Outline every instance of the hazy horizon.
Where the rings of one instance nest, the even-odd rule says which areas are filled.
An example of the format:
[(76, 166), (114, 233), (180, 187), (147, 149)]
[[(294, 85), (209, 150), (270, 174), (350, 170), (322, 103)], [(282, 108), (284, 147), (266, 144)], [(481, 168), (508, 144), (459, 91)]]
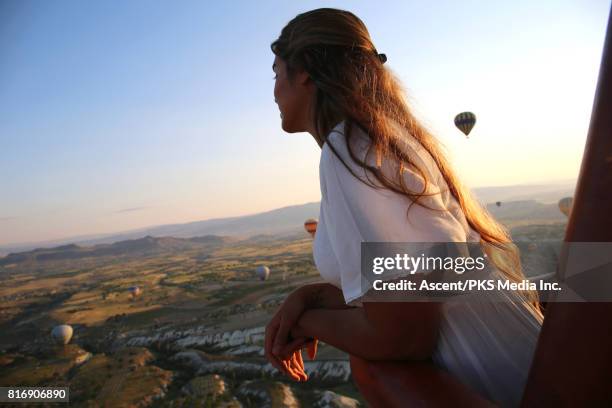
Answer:
[[(0, 245), (6, 246), (115, 233), (154, 226), (247, 215), (320, 200), (318, 165), (320, 150), (309, 134), (285, 134), (280, 128), (278, 109), (274, 103), (271, 43), (295, 14), (331, 3), (316, 1), (297, 4), (280, 2), (211, 4), (188, 1), (174, 4), (158, 1), (86, 3), (66, 0), (50, 3), (11, 0), (0, 3), (0, 42), (4, 55), (0, 62), (0, 170), (4, 176), (0, 184)], [(577, 178), (591, 112), (610, 2), (601, 0), (587, 3), (564, 1), (498, 3), (445, 1), (431, 5), (401, 2), (333, 2), (330, 6), (350, 10), (366, 23), (377, 49), (388, 56), (387, 66), (402, 81), (415, 114), (441, 141), (463, 182), (472, 188), (568, 182)], [(468, 140), (453, 125), (454, 114), (466, 110), (474, 111), (479, 119)]]
[[(174, 225), (187, 224), (197, 222), (244, 217), (252, 216), (268, 212), (290, 207), (307, 205), (313, 203), (319, 202), (320, 200), (312, 201), (300, 203), (295, 203), (280, 207), (272, 208), (257, 212), (249, 212), (242, 214), (230, 215), (223, 217), (218, 217), (203, 219), (196, 219), (175, 223), (153, 224), (131, 229), (125, 229), (72, 236), (58, 237), (47, 240), (43, 240), (26, 242), (12, 242), (0, 243), (0, 249), (4, 249), (4, 253), (9, 248), (15, 248), (49, 244), (59, 245), (98, 238), (104, 236), (112, 236), (127, 233), (133, 233), (139, 231), (146, 231), (153, 228), (169, 225)], [(536, 186), (557, 187), (566, 187), (575, 186), (576, 180), (558, 180), (556, 181), (537, 183), (514, 184), (503, 186), (488, 186), (476, 187), (471, 191), (490, 189)], [(498, 199), (490, 200), (480, 200), (485, 204), (493, 204)], [(2, 251), (0, 251), (0, 256), (2, 256)], [(300, 227), (296, 225), (296, 229)]]

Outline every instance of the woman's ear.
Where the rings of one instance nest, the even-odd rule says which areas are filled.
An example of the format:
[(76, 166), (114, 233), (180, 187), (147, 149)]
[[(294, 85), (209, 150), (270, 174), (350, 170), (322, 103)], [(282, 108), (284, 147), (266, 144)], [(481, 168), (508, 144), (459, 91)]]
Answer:
[(312, 83), (312, 81), (309, 74), (305, 70), (301, 70), (297, 72), (296, 77), (298, 84), (306, 86), (310, 83)]

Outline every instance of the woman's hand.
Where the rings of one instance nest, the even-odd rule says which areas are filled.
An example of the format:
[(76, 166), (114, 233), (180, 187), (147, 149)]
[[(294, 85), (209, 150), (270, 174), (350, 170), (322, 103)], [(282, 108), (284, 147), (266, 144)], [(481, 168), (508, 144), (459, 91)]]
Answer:
[(299, 382), (301, 381), (305, 381), (309, 378), (306, 373), (301, 353), (301, 350), (296, 350), (289, 358), (281, 360), (283, 367), (283, 372), (294, 380)]
[(318, 340), (314, 338), (303, 337), (299, 337), (294, 340), (282, 348), (281, 353), (275, 354), (279, 359), (283, 360), (287, 359), (297, 350), (306, 349), (310, 360), (315, 360), (318, 344)]
[(301, 329), (298, 323), (291, 328), (290, 336), (293, 340), (284, 346), (279, 353), (274, 353), (279, 359), (283, 360), (287, 359), (297, 350), (306, 348), (310, 361), (315, 359), (318, 346), (318, 339), (312, 337), (308, 337)]
[(289, 357), (281, 360), (286, 367), (290, 368), (285, 372), (297, 381), (305, 381), (309, 378), (306, 373), (302, 355), (302, 349), (306, 348), (310, 359), (314, 360), (316, 353), (318, 341), (316, 339), (308, 338), (295, 339), (291, 344), (296, 344), (295, 348), (289, 353)]
[[(300, 344), (290, 337), (290, 332), (292, 328), (297, 322), (300, 316), (306, 307), (306, 300), (302, 291), (298, 288), (288, 296), (266, 327), (265, 334), (265, 355), (272, 365), (280, 371), (285, 373), (297, 381), (307, 378), (303, 366), (303, 362), (300, 351), (298, 357), (294, 352), (284, 358), (278, 356), (279, 351), (284, 348), (287, 343), (291, 342), (295, 345)], [(301, 339), (301, 344), (305, 344), (308, 339)]]
[[(313, 284), (300, 287), (289, 295), (266, 327), (265, 338), (265, 355), (272, 365), (292, 378), (298, 381), (307, 379), (304, 368), (301, 349), (306, 348), (310, 360), (315, 360), (318, 344), (317, 339), (301, 333), (297, 323), (303, 311), (311, 307), (320, 307), (317, 301), (321, 299), (320, 293), (327, 294), (324, 298), (330, 298), (330, 306), (343, 306), (336, 296), (337, 289), (330, 285)], [(321, 289), (331, 288), (333, 292), (329, 293)]]
[(304, 363), (302, 358), (301, 349), (296, 349), (290, 356), (287, 360), (282, 360), (288, 362), (290, 367), (297, 376), (291, 376), (297, 381), (305, 381), (309, 378), (305, 371)]

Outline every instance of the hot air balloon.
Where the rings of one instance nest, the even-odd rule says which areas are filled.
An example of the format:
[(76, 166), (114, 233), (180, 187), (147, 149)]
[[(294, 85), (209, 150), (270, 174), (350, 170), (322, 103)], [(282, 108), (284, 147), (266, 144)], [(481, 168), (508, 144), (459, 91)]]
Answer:
[(497, 201), (496, 204), (497, 207), (500, 207), (501, 206), (501, 202), (499, 201)]
[(128, 288), (128, 290), (133, 298), (137, 297), (138, 296), (142, 293), (142, 290), (137, 286), (132, 286)]
[(59, 344), (68, 344), (73, 334), (73, 330), (71, 326), (63, 324), (65, 325), (59, 325), (54, 327), (51, 333), (52, 338)]
[(304, 223), (304, 227), (307, 232), (310, 233), (313, 238), (314, 238), (316, 230), (318, 224), (318, 220), (314, 218), (308, 218)]
[(454, 122), (456, 127), (460, 129), (467, 137), (474, 126), (476, 122), (476, 115), (471, 112), (462, 112), (455, 116)]
[(559, 208), (562, 213), (568, 217), (571, 211), (573, 203), (573, 198), (571, 197), (563, 197), (558, 203)]
[(258, 278), (263, 281), (267, 280), (270, 274), (270, 271), (268, 267), (262, 265), (257, 267), (255, 272)]

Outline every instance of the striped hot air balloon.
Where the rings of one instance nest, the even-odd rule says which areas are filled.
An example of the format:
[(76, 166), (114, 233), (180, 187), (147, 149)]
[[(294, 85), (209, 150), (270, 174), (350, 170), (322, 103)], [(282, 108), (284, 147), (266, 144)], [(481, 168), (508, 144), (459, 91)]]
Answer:
[(318, 220), (314, 218), (308, 218), (304, 223), (304, 227), (307, 232), (313, 237), (314, 237), (317, 228), (318, 222)]
[(467, 137), (476, 123), (476, 115), (471, 112), (463, 112), (456, 115), (454, 120), (455, 126), (461, 130)]

